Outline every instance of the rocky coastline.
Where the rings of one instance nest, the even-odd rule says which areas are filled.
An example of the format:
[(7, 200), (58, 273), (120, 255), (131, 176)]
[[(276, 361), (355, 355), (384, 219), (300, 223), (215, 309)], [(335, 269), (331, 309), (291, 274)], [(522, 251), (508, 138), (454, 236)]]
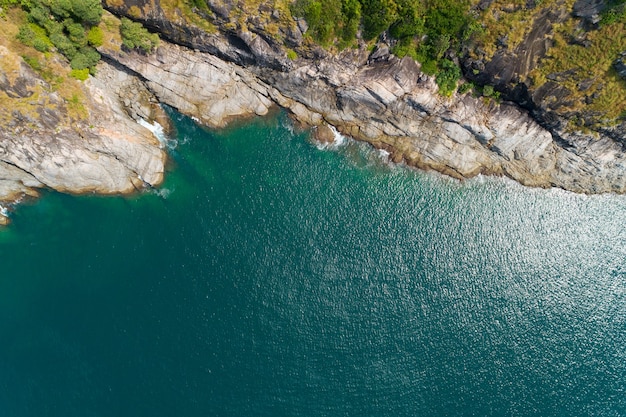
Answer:
[[(392, 161), (432, 170), (460, 179), (482, 174), (507, 176), (527, 186), (560, 188), (581, 193), (626, 192), (626, 157), (623, 137), (613, 129), (583, 133), (568, 130), (557, 124), (546, 124), (542, 114), (515, 103), (456, 93), (450, 97), (439, 96), (434, 79), (422, 73), (416, 60), (392, 56), (383, 42), (373, 52), (363, 48), (346, 50), (333, 56), (319, 49), (291, 61), (260, 32), (220, 31), (210, 34), (173, 23), (158, 10), (150, 9), (139, 19), (150, 29), (159, 31), (163, 41), (153, 55), (104, 47), (99, 50), (103, 57), (96, 75), (83, 84), (88, 96), (88, 120), (70, 127), (56, 114), (64, 109), (54, 93), (38, 93), (42, 109), (36, 117), (14, 112), (11, 128), (0, 131), (0, 205), (4, 207), (27, 196), (35, 196), (42, 186), (67, 193), (119, 194), (159, 185), (162, 180), (167, 156), (156, 136), (136, 122), (143, 120), (168, 126), (168, 118), (158, 105), (164, 103), (210, 127), (219, 128), (236, 118), (267, 114), (275, 105), (284, 109), (305, 126), (333, 126), (341, 133), (390, 152)], [(21, 64), (12, 73), (0, 72), (0, 88), (26, 96), (44, 82), (17, 56), (10, 57)], [(295, 29), (286, 36), (297, 44), (303, 35)], [(109, 7), (116, 15), (129, 15), (128, 9)], [(5, 48), (0, 51), (5, 57), (13, 53)], [(44, 103), (56, 103), (51, 111)], [(0, 223), (8, 220), (0, 213)]]
[[(20, 94), (27, 99), (32, 99), (36, 112), (31, 114), (25, 110), (14, 109), (11, 115), (11, 121), (0, 133), (0, 224), (8, 224), (7, 208), (23, 199), (37, 197), (39, 189), (46, 188), (66, 193), (126, 194), (148, 187), (158, 186), (162, 182), (166, 163), (166, 154), (161, 144), (149, 129), (141, 126), (131, 116), (163, 121), (167, 117), (151, 94), (132, 76), (105, 63), (100, 63), (98, 76), (83, 83), (88, 97), (89, 118), (79, 123), (72, 123), (63, 119), (68, 110), (57, 94), (48, 92), (47, 84), (23, 61), (5, 48), (0, 47), (2, 58), (20, 63), (14, 72), (9, 74), (0, 71), (0, 80), (6, 80), (5, 92), (12, 88), (17, 99)], [(133, 88), (137, 91), (133, 105), (144, 114), (133, 113), (131, 107), (126, 109), (119, 93)], [(149, 99), (140, 106), (141, 97)]]
[[(605, 135), (558, 132), (558, 138), (534, 119), (529, 111), (513, 103), (457, 94), (447, 98), (438, 95), (434, 80), (420, 72), (419, 64), (409, 58), (398, 59), (392, 55), (379, 53), (374, 60), (367, 50), (350, 50), (321, 60), (301, 59), (290, 63), (288, 71), (265, 65), (240, 66), (214, 55), (164, 41), (154, 55), (103, 52), (107, 57), (141, 77), (160, 102), (169, 105), (211, 127), (221, 127), (234, 117), (266, 114), (274, 104), (287, 109), (297, 121), (309, 126), (332, 125), (343, 134), (390, 151), (393, 160), (423, 169), (432, 169), (459, 179), (479, 175), (505, 175), (525, 185), (540, 187), (557, 187), (581, 193), (625, 192), (626, 188), (626, 157), (620, 143)], [(234, 55), (230, 50), (220, 55)]]

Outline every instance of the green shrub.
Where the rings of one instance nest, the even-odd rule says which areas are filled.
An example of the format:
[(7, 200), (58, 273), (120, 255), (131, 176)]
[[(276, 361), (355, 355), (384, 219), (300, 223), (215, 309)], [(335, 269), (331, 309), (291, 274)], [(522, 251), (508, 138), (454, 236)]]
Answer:
[(99, 26), (93, 26), (89, 31), (87, 35), (87, 40), (89, 44), (95, 47), (98, 47), (102, 45), (104, 40), (104, 34), (102, 30), (101, 30)]
[(16, 37), (21, 42), (26, 45), (31, 46), (33, 45), (34, 40), (36, 36), (29, 24), (24, 25), (20, 26), (19, 31)]
[(342, 38), (344, 42), (348, 43), (353, 41), (356, 37), (361, 19), (361, 12), (362, 10), (361, 5), (358, 0), (343, 0), (341, 11), (343, 19)]
[(70, 60), (73, 58), (77, 51), (76, 45), (74, 45), (71, 41), (65, 34), (61, 32), (61, 33), (57, 32), (50, 35), (50, 40), (58, 50)]
[(323, 45), (328, 45), (337, 35), (336, 31), (342, 23), (342, 19), (341, 2), (334, 0), (298, 0), (294, 3), (293, 10), (296, 16), (305, 18), (309, 26), (308, 32), (315, 40)]
[(89, 25), (97, 25), (100, 21), (103, 13), (103, 9), (100, 0), (72, 0), (68, 2), (70, 2), (72, 7), (72, 14), (80, 21)]
[(90, 72), (88, 68), (83, 68), (85, 69), (72, 69), (70, 73), (70, 76), (81, 81), (83, 81), (87, 80)]
[(422, 13), (424, 8), (420, 2), (413, 0), (396, 0), (398, 19), (392, 23), (389, 29), (390, 34), (397, 39), (401, 39), (418, 35), (424, 32), (424, 17)]
[(33, 47), (40, 52), (47, 52), (53, 45), (46, 34), (46, 30), (33, 23), (28, 23), (21, 26), (18, 33), (17, 38), (19, 40), (26, 45)]
[(0, 7), (3, 8), (8, 8), (8, 7), (16, 5), (20, 3), (20, 0), (0, 0)]
[(95, 66), (99, 61), (101, 57), (99, 53), (93, 48), (88, 46), (80, 49), (73, 57), (70, 63), (71, 68), (79, 70), (88, 69)]
[(55, 20), (51, 20), (51, 19), (47, 21), (42, 25), (45, 29), (48, 34), (49, 38), (52, 34), (58, 33), (56, 34), (65, 34), (65, 28), (62, 22), (58, 22)]
[(365, 39), (373, 39), (381, 33), (389, 28), (391, 24), (395, 22), (398, 18), (396, 3), (392, 0), (361, 0), (362, 6), (362, 13), (363, 35)]
[(420, 61), (414, 44), (412, 38), (405, 38), (396, 43), (396, 44), (391, 50), (392, 53), (402, 59), (405, 56), (409, 56), (415, 60)]
[(449, 34), (440, 34), (436, 36), (432, 37), (432, 39), (430, 51), (432, 58), (438, 61), (442, 59), (445, 53), (451, 46), (451, 38)]
[(457, 83), (461, 76), (461, 71), (459, 67), (453, 62), (447, 59), (443, 59), (440, 63), (440, 69), (436, 76), (436, 82), (439, 87), (439, 93), (445, 96), (450, 96), (456, 89)]
[(159, 42), (159, 38), (157, 34), (150, 33), (145, 27), (139, 23), (131, 21), (129, 18), (121, 18), (120, 33), (122, 38), (122, 42), (124, 47), (131, 50), (136, 49), (146, 53), (150, 53), (158, 47)]
[(87, 39), (84, 28), (81, 23), (77, 23), (70, 19), (66, 19), (63, 23), (68, 37), (70, 40), (77, 48), (85, 46), (87, 43)]
[[(17, 38), (25, 44), (33, 47), (41, 52), (46, 52), (53, 46), (62, 54), (69, 59), (73, 69), (93, 69), (101, 57), (95, 49), (87, 45), (102, 45), (103, 35), (100, 29), (96, 26), (100, 21), (103, 11), (100, 0), (21, 0), (22, 7), (28, 11), (28, 19), (30, 23), (21, 27)], [(12, 0), (0, 0), (1, 1), (14, 1)]]
[(465, 0), (454, 2), (447, 0), (428, 0), (425, 15), (425, 29), (430, 38), (440, 35), (449, 35), (455, 39), (459, 39), (464, 29), (473, 21), (469, 13), (469, 2)]
[(49, 9), (45, 9), (39, 5), (35, 5), (29, 8), (29, 12), (28, 17), (30, 21), (36, 23), (42, 27), (45, 27), (47, 22), (50, 21), (50, 13)]
[(362, 12), (362, 6), (360, 0), (296, 0), (291, 7), (292, 16), (304, 18), (309, 26), (307, 33), (317, 42), (324, 46), (329, 46), (335, 39), (339, 40), (338, 46), (341, 48), (351, 45), (355, 39), (361, 22)]
[(293, 61), (294, 59), (295, 61), (298, 57), (297, 53), (293, 50), (292, 49), (288, 49), (287, 52), (287, 58)]
[(608, 0), (606, 6), (607, 6), (601, 14), (601, 18), (600, 22), (601, 26), (609, 25), (620, 22), (626, 22), (626, 11), (625, 0)]
[(34, 70), (39, 72), (42, 68), (41, 64), (37, 58), (26, 55), (22, 56), (23, 60)]
[(471, 82), (465, 82), (459, 86), (458, 91), (461, 94), (465, 94), (469, 92), (475, 88), (475, 85)]
[(47, 52), (49, 51), (51, 46), (51, 41), (50, 43), (49, 39), (36, 38), (33, 42), (33, 46), (37, 51), (42, 52)]
[(436, 61), (430, 60), (423, 60), (425, 61), (420, 61), (422, 65), (421, 66), (421, 71), (428, 75), (435, 75), (438, 73), (438, 69)]
[(494, 90), (493, 86), (489, 85), (485, 85), (483, 88), (483, 89), (482, 93), (484, 97), (490, 97), (494, 94)]

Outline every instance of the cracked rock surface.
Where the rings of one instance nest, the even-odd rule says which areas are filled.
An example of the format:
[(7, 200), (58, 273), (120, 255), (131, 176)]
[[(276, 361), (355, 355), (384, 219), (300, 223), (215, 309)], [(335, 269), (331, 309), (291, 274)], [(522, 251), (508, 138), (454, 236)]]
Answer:
[[(64, 110), (63, 104), (54, 93), (39, 92), (39, 101), (56, 104), (54, 108), (38, 115), (16, 113), (12, 115), (12, 123), (0, 131), (0, 207), (30, 196), (36, 196), (39, 188), (46, 187), (62, 192), (111, 194), (128, 193), (146, 186), (156, 186), (162, 181), (166, 156), (158, 141), (151, 132), (128, 117), (127, 113), (115, 92), (115, 87), (127, 81), (128, 75), (114, 69), (105, 63), (100, 63), (98, 76), (87, 81), (84, 86), (89, 100), (87, 107), (90, 113), (88, 120), (72, 123), (61, 121), (60, 115)], [(29, 86), (44, 82), (22, 62), (18, 74), (5, 74), (4, 79), (14, 79), (10, 86), (24, 86), (27, 95)], [(21, 58), (11, 55), (5, 48), (5, 57), (21, 62)], [(3, 224), (7, 222), (4, 214), (0, 215)]]
[(280, 71), (267, 67), (250, 65), (244, 68), (206, 53), (163, 42), (155, 55), (117, 54), (110, 57), (147, 80), (146, 85), (163, 102), (209, 126), (222, 127), (235, 116), (264, 115), (274, 103), (289, 110), (298, 121), (310, 125), (331, 124), (344, 134), (390, 151), (393, 160), (424, 169), (432, 169), (457, 178), (468, 178), (480, 174), (505, 175), (526, 185), (542, 187), (558, 187), (583, 193), (626, 192), (626, 157), (620, 144), (607, 137), (592, 138), (565, 132), (556, 139), (524, 110), (512, 104), (463, 95), (446, 98), (439, 96), (434, 80), (420, 72), (418, 64), (409, 58), (399, 59), (392, 56), (380, 61), (370, 61), (366, 51), (348, 51), (321, 61), (299, 60), (290, 71)]

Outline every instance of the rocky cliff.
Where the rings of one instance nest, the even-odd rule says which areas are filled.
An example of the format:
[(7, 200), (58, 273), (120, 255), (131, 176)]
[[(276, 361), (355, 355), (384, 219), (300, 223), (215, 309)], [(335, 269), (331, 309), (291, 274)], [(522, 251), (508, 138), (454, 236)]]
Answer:
[[(0, 45), (0, 59), (3, 63), (0, 73), (0, 82), (4, 96), (2, 102), (4, 109), (13, 109), (10, 114), (3, 113), (2, 128), (0, 132), (0, 205), (3, 209), (0, 215), (0, 223), (8, 222), (5, 210), (7, 206), (26, 197), (38, 196), (38, 189), (45, 187), (62, 192), (111, 194), (126, 193), (148, 186), (156, 186), (162, 181), (166, 156), (158, 141), (149, 130), (136, 123), (124, 108), (117, 93), (136, 83), (136, 79), (104, 63), (100, 63), (98, 76), (87, 81), (84, 86), (88, 99), (84, 109), (88, 114), (85, 118), (78, 120), (70, 118), (67, 106), (71, 104), (63, 100), (58, 93), (52, 92), (50, 86), (23, 61), (21, 57)], [(146, 116), (156, 118), (160, 116), (158, 106), (154, 106)], [(143, 93), (152, 97), (145, 87)]]
[(111, 54), (111, 58), (145, 78), (146, 84), (159, 100), (211, 126), (221, 127), (232, 117), (267, 113), (273, 102), (289, 110), (298, 121), (314, 126), (330, 124), (345, 134), (391, 152), (393, 160), (426, 169), (433, 169), (458, 178), (466, 178), (481, 174), (506, 175), (524, 184), (544, 187), (555, 186), (579, 192), (625, 192), (624, 154), (619, 144), (607, 138), (589, 138), (583, 146), (583, 138), (571, 138), (581, 144), (578, 148), (564, 147), (523, 109), (511, 103), (501, 103), (465, 95), (457, 95), (448, 99), (437, 95), (437, 87), (432, 78), (423, 75), (414, 61), (387, 56), (377, 62), (368, 62), (367, 52), (350, 51), (322, 61), (299, 60), (289, 72), (258, 66), (241, 67), (211, 55), (164, 42), (155, 55), (127, 54)]
[[(105, 1), (106, 8), (118, 16), (127, 16), (158, 32), (163, 40), (155, 53), (148, 55), (124, 50), (113, 40), (99, 49), (105, 60), (99, 65), (97, 75), (86, 82), (88, 118), (77, 123), (58, 117), (65, 102), (37, 87), (45, 85), (16, 55), (11, 58), (20, 65), (10, 73), (0, 73), (0, 88), (10, 97), (24, 98), (36, 93), (38, 100), (30, 112), (13, 112), (0, 134), (0, 203), (35, 194), (38, 188), (47, 187), (66, 192), (122, 193), (161, 182), (165, 156), (152, 134), (135, 122), (140, 119), (168, 121), (156, 103), (166, 104), (210, 127), (222, 127), (234, 118), (266, 114), (273, 105), (287, 109), (299, 122), (323, 130), (326, 125), (335, 126), (340, 132), (389, 151), (394, 161), (425, 169), (432, 169), (457, 178), (468, 178), (479, 174), (504, 175), (530, 186), (557, 187), (583, 193), (626, 192), (626, 165), (622, 124), (573, 130), (561, 93), (566, 75), (553, 75), (554, 81), (540, 85), (527, 81), (550, 50), (555, 25), (573, 18), (566, 7), (538, 9), (521, 41), (481, 55), (469, 54), (463, 62), (467, 78), (495, 86), (509, 102), (457, 93), (448, 98), (438, 95), (435, 81), (421, 72), (419, 63), (407, 57), (399, 59), (389, 53), (389, 46), (381, 41), (372, 52), (364, 47), (329, 53), (306, 39), (306, 23), (300, 20), (285, 20), (285, 14), (260, 2), (256, 13), (230, 1), (209, 1), (207, 9), (186, 10), (163, 6), (158, 0)], [(578, 4), (581, 13), (595, 14)], [(593, 92), (599, 88), (593, 80)]]
[[(394, 161), (403, 161), (418, 168), (433, 169), (458, 178), (466, 178), (481, 174), (506, 175), (526, 185), (546, 187), (555, 186), (578, 192), (596, 193), (626, 191), (625, 156), (620, 142), (604, 132), (583, 133), (564, 129), (558, 123), (548, 124), (550, 114), (509, 102), (456, 94), (450, 98), (440, 97), (433, 79), (420, 72), (419, 64), (409, 58), (399, 59), (390, 54), (382, 43), (373, 54), (362, 48), (334, 54), (310, 47), (310, 57), (287, 60), (284, 46), (262, 30), (263, 25), (256, 20), (209, 34), (181, 20), (174, 23), (156, 1), (134, 1), (141, 13), (133, 17), (160, 31), (163, 37), (187, 46), (163, 42), (156, 54), (150, 56), (108, 52), (110, 58), (146, 79), (146, 83), (160, 100), (212, 126), (222, 126), (231, 116), (266, 113), (272, 102), (288, 109), (298, 121), (311, 125), (331, 124), (345, 134), (391, 151)], [(521, 71), (530, 71), (535, 63), (511, 68), (504, 60), (499, 70), (512, 72), (496, 76), (506, 85)], [(530, 41), (528, 45), (519, 45), (520, 50), (530, 49), (531, 62), (547, 49)], [(295, 46), (301, 40), (297, 25), (282, 31)], [(129, 3), (109, 9), (120, 15), (131, 15)], [(210, 6), (225, 19), (224, 3), (209, 2)], [(541, 14), (546, 22), (561, 18), (561, 13), (547, 13)]]

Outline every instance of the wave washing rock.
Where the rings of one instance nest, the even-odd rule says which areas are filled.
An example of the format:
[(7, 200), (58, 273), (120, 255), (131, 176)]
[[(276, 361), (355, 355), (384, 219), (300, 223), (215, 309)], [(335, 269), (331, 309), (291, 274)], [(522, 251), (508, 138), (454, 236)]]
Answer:
[[(106, 59), (99, 67), (97, 76), (86, 81), (88, 119), (79, 123), (67, 123), (65, 103), (56, 93), (50, 93), (45, 84), (20, 58), (0, 45), (0, 56), (19, 63), (11, 73), (0, 70), (0, 88), (9, 98), (24, 99), (34, 103), (28, 112), (17, 109), (0, 121), (0, 212), (5, 204), (36, 193), (41, 186), (72, 193), (123, 193), (160, 183), (163, 177), (165, 154), (152, 132), (136, 123), (141, 120), (158, 121), (168, 129), (168, 119), (157, 104), (165, 103), (211, 127), (223, 127), (234, 118), (266, 114), (275, 104), (288, 110), (299, 122), (312, 126), (332, 125), (342, 133), (391, 152), (392, 160), (425, 169), (432, 169), (457, 178), (467, 178), (480, 174), (505, 175), (529, 186), (556, 187), (583, 193), (626, 192), (625, 142), (620, 130), (611, 127), (592, 135), (565, 131), (549, 120), (550, 113), (537, 106), (529, 112), (514, 104), (464, 95), (442, 98), (433, 79), (420, 72), (419, 64), (409, 58), (399, 59), (389, 54), (384, 45), (371, 54), (364, 49), (345, 51), (335, 57), (316, 47), (292, 62), (282, 47), (264, 34), (262, 25), (254, 26), (248, 31), (206, 33), (183, 22), (171, 22), (155, 2), (145, 3), (140, 20), (177, 44), (163, 41), (154, 55), (101, 50)], [(295, 45), (302, 42), (302, 25), (293, 24), (284, 35)], [(556, 91), (534, 91), (531, 100), (548, 103)], [(545, 45), (533, 42), (532, 54), (545, 54)], [(128, 4), (114, 10), (118, 14), (129, 16)], [(537, 60), (526, 59), (522, 70), (529, 71)], [(544, 14), (547, 21), (559, 21), (561, 14)], [(210, 3), (218, 10), (219, 2)], [(7, 220), (0, 214), (0, 222)]]
[(593, 193), (626, 191), (626, 157), (620, 144), (607, 137), (598, 138), (569, 136), (569, 146), (565, 147), (523, 110), (511, 103), (502, 103), (466, 95), (456, 95), (448, 99), (437, 94), (437, 87), (432, 78), (421, 73), (416, 62), (408, 58), (400, 59), (390, 56), (385, 59), (370, 62), (366, 51), (348, 51), (322, 61), (298, 60), (291, 71), (280, 71), (270, 67), (251, 65), (244, 68), (222, 60), (213, 55), (162, 42), (156, 54), (149, 56), (133, 53), (109, 54), (111, 58), (146, 79), (146, 84), (161, 101), (210, 126), (220, 127), (233, 117), (267, 113), (273, 102), (289, 110), (298, 121), (310, 125), (331, 124), (344, 134), (390, 151), (393, 160), (424, 169), (432, 169), (457, 178), (466, 178), (481, 174), (505, 175), (526, 185), (544, 187), (554, 186), (578, 192)]
[(51, 93), (44, 82), (18, 56), (2, 47), (2, 58), (18, 63), (17, 70), (10, 74), (0, 71), (0, 80), (6, 81), (2, 91), (17, 92), (13, 98), (36, 98), (33, 108), (16, 109), (0, 132), (0, 205), (3, 209), (0, 215), (0, 224), (8, 223), (4, 207), (25, 197), (38, 196), (37, 189), (44, 187), (63, 192), (113, 194), (128, 193), (146, 186), (156, 186), (162, 181), (166, 156), (158, 141), (150, 131), (129, 118), (114, 89), (132, 78), (102, 62), (99, 67), (98, 76), (87, 81), (84, 87), (89, 98), (86, 104), (90, 114), (87, 120), (68, 122), (67, 112), (64, 101), (55, 93)]

